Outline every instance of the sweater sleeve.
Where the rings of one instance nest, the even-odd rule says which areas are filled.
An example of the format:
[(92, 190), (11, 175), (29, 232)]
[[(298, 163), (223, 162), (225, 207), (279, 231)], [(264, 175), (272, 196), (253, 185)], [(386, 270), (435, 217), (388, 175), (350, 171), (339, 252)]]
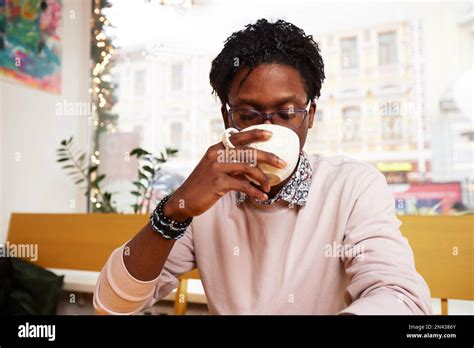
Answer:
[(129, 315), (137, 313), (151, 306), (159, 300), (165, 297), (174, 289), (178, 286), (178, 279), (180, 275), (192, 270), (196, 267), (192, 234), (192, 228), (190, 226), (183, 237), (178, 240), (174, 245), (160, 275), (156, 279), (148, 281), (142, 281), (135, 278), (128, 272), (123, 261), (124, 247), (128, 242), (114, 250), (101, 272), (96, 287), (93, 298), (93, 304), (97, 314)]
[(360, 182), (359, 190), (348, 221), (343, 244), (343, 250), (353, 251), (342, 256), (345, 270), (350, 279), (350, 283), (345, 292), (345, 299), (348, 306), (340, 314), (432, 314), (430, 292), (427, 284), (415, 268), (413, 253), (406, 238), (401, 235), (399, 228), (401, 223), (396, 217), (394, 198), (382, 174), (371, 168)]

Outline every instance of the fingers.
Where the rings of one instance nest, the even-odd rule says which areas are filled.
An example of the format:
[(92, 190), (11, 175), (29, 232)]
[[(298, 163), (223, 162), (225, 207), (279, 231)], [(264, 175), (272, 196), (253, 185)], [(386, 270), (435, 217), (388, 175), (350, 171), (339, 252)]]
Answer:
[[(259, 150), (249, 147), (240, 147), (233, 149), (229, 149), (226, 151), (236, 151), (234, 155), (235, 159), (236, 158), (244, 157), (244, 162), (249, 163), (256, 165), (260, 163), (264, 163), (272, 166), (278, 168), (282, 169), (286, 167), (287, 163), (276, 155), (272, 153), (261, 150)], [(242, 157), (237, 155), (242, 154)]]
[(284, 169), (287, 165), (287, 163), (283, 160), (274, 154), (272, 153), (261, 150), (256, 150), (246, 146), (245, 150), (251, 150), (256, 151), (256, 158), (257, 156), (256, 162), (259, 163), (263, 163), (268, 164), (274, 167)]
[(235, 147), (249, 144), (254, 142), (261, 141), (265, 141), (269, 139), (272, 135), (270, 131), (258, 129), (247, 131), (242, 131), (238, 133), (233, 134), (228, 138)]
[(227, 163), (223, 165), (221, 169), (224, 173), (235, 176), (238, 174), (244, 174), (246, 175), (255, 181), (260, 185), (264, 192), (269, 192), (271, 187), (269, 178), (257, 167), (251, 164), (247, 163)]
[(229, 189), (245, 193), (248, 196), (256, 198), (260, 200), (267, 200), (268, 196), (263, 192), (254, 186), (249, 183), (249, 181), (235, 178), (230, 176), (227, 176), (226, 181), (228, 188)]
[(231, 149), (225, 149), (221, 142), (209, 148), (205, 156), (210, 163), (214, 162), (223, 163), (231, 163), (234, 161), (253, 164), (254, 166), (260, 163), (268, 164), (274, 167), (283, 169), (287, 166), (286, 162), (274, 154), (266, 151), (260, 150), (245, 146), (241, 146)]

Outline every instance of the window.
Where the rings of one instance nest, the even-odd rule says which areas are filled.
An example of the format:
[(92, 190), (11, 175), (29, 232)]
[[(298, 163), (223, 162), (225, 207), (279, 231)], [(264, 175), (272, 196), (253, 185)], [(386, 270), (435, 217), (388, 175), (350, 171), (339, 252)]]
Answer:
[(345, 38), (341, 40), (341, 67), (344, 69), (350, 69), (357, 68), (358, 66), (357, 37), (351, 37), (349, 38)]
[[(447, 70), (436, 79), (436, 83), (415, 84), (415, 81), (425, 81), (432, 70), (446, 62), (445, 55), (428, 55), (436, 50), (437, 41), (430, 38), (441, 35), (444, 41), (453, 41), (457, 50), (451, 51), (451, 61), (458, 61), (471, 50), (470, 39), (459, 40), (460, 30), (456, 18), (462, 9), (461, 5), (444, 6), (442, 11), (433, 11), (432, 4), (408, 4), (401, 6), (392, 3), (368, 8), (357, 4), (345, 6), (345, 12), (338, 6), (322, 6), (310, 1), (305, 3), (305, 12), (297, 16), (303, 30), (312, 33), (322, 52), (327, 79), (323, 85), (312, 128), (308, 132), (305, 148), (310, 153), (339, 154), (344, 153), (371, 163), (386, 162), (390, 157), (397, 161), (418, 163), (405, 179), (410, 182), (419, 180), (450, 181), (467, 178), (474, 183), (474, 175), (467, 172), (473, 165), (467, 160), (473, 151), (464, 135), (472, 126), (463, 105), (469, 105), (456, 90), (468, 90), (459, 75), (462, 67)], [(117, 133), (135, 130), (139, 135), (139, 146), (158, 155), (166, 147), (181, 147), (178, 156), (170, 161), (168, 169), (187, 177), (209, 146), (220, 141), (224, 129), (219, 99), (211, 94), (208, 74), (213, 60), (222, 48), (222, 42), (214, 37), (203, 35), (208, 27), (219, 26), (230, 10), (224, 6), (214, 6), (214, 1), (206, 1), (206, 12), (201, 6), (179, 9), (184, 11), (165, 10), (158, 0), (145, 0), (133, 4), (133, 10), (142, 14), (153, 12), (153, 16), (139, 15), (137, 20), (150, 30), (146, 33), (130, 17), (127, 2), (115, 1), (110, 11), (115, 13), (111, 22), (122, 34), (114, 58), (116, 64), (112, 71), (121, 74), (119, 85), (120, 91), (113, 111), (120, 115), (116, 125)], [(243, 6), (234, 6), (228, 29), (224, 28), (222, 35), (228, 35), (255, 20), (254, 14)], [(289, 0), (283, 0), (271, 8), (270, 18), (290, 17), (295, 3)], [(321, 31), (312, 17), (316, 11), (319, 18), (330, 18), (335, 24)], [(180, 30), (173, 30), (171, 39), (165, 34), (169, 23), (176, 23)], [(440, 108), (440, 99), (445, 95), (457, 97)], [(465, 198), (474, 205), (474, 189)], [(433, 69), (419, 66), (428, 61)], [(169, 0), (165, 3), (181, 2), (185, 0)], [(380, 19), (375, 21), (363, 20), (370, 17)], [(207, 25), (196, 27), (194, 23), (203, 23)], [(109, 148), (104, 148), (101, 161)], [(430, 32), (429, 40), (424, 34)]]
[(321, 110), (317, 110), (315, 113), (314, 121), (317, 122), (322, 122), (323, 120), (323, 111)]
[(392, 32), (379, 33), (378, 38), (378, 43), (379, 51), (378, 49), (379, 57), (379, 65), (388, 65), (397, 63), (397, 56), (396, 35), (396, 31), (390, 31)]
[(171, 68), (171, 89), (175, 91), (179, 91), (183, 89), (183, 64), (179, 63), (177, 64), (173, 64)]
[(323, 121), (323, 110), (316, 110), (314, 117), (314, 121), (313, 126), (308, 132), (306, 149), (311, 153), (316, 153), (321, 150), (320, 144), (323, 143), (327, 135), (325, 134), (326, 126)]
[(386, 144), (398, 146), (401, 139), (402, 141), (403, 135), (401, 111), (401, 102), (398, 100), (390, 100), (380, 104), (380, 109), (382, 132), (382, 137)]
[(111, 82), (116, 92), (115, 92), (117, 96), (119, 96), (121, 91), (120, 89), (121, 85), (121, 80), (120, 80), (122, 75), (118, 72), (114, 72), (112, 75), (112, 78)]
[(216, 142), (220, 141), (222, 134), (224, 130), (224, 125), (222, 119), (212, 119), (210, 122), (210, 138), (211, 140)]
[(364, 30), (364, 41), (366, 42), (370, 42), (371, 38), (371, 31), (369, 29), (365, 29), (367, 30)]
[(180, 150), (182, 149), (183, 135), (183, 130), (182, 123), (176, 122), (175, 122), (171, 124), (170, 135), (170, 141), (172, 145), (173, 148)]
[(134, 95), (137, 96), (144, 96), (145, 94), (145, 70), (141, 69), (142, 70), (136, 70), (134, 73)]
[(360, 108), (356, 106), (349, 107), (345, 107), (342, 111), (342, 122), (343, 142), (352, 142), (360, 139)]
[[(389, 142), (398, 141), (403, 138), (402, 124), (402, 120), (401, 116), (399, 112), (387, 112), (389, 113), (382, 112), (382, 136), (384, 140)], [(393, 111), (393, 106), (392, 109)]]

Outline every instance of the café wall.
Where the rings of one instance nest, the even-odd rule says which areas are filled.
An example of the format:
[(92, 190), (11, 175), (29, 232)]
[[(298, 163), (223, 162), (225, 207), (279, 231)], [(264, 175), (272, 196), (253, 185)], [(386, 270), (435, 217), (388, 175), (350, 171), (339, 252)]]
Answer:
[(90, 35), (89, 31), (90, 1), (78, 0), (63, 0), (62, 22), (60, 30), (62, 42), (62, 89), (59, 95), (47, 92), (24, 85), (6, 77), (0, 76), (0, 240), (2, 244), (6, 238), (11, 212), (51, 212), (60, 213), (83, 212), (85, 208), (85, 200), (82, 194), (56, 161), (56, 150), (62, 139), (74, 136), (80, 149), (86, 149), (88, 134), (87, 128), (88, 118), (83, 115), (66, 115), (58, 111), (59, 103), (89, 103), (89, 55)]

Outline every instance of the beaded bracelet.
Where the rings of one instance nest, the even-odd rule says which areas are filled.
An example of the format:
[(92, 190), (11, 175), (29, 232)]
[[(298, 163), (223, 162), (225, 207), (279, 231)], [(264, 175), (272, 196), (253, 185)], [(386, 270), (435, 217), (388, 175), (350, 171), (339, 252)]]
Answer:
[(169, 239), (174, 239), (176, 240), (182, 237), (185, 233), (192, 221), (192, 216), (183, 222), (178, 222), (173, 220), (169, 218), (164, 215), (163, 210), (164, 205), (169, 199), (171, 195), (166, 195), (160, 202), (155, 209), (151, 215), (150, 220), (151, 226), (153, 230), (161, 234), (164, 238)]

